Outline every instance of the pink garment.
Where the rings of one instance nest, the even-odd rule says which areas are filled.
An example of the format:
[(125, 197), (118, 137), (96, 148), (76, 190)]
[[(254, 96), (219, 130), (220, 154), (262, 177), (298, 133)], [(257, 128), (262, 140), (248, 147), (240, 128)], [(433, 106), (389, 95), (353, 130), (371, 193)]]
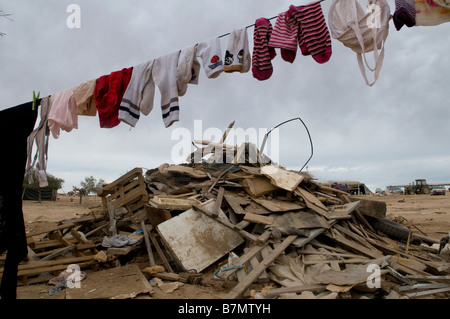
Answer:
[(54, 138), (58, 140), (60, 133), (61, 128), (63, 131), (71, 132), (73, 128), (78, 129), (78, 123), (77, 106), (76, 101), (73, 94), (73, 88), (56, 93), (51, 96), (51, 108), (49, 112), (48, 119), (48, 126)]
[(288, 62), (292, 63), (295, 59), (297, 51), (298, 44), (298, 40), (299, 26), (296, 20), (292, 18), (289, 11), (279, 13), (269, 41), (268, 46), (274, 48), (279, 48), (281, 55), (282, 59)]

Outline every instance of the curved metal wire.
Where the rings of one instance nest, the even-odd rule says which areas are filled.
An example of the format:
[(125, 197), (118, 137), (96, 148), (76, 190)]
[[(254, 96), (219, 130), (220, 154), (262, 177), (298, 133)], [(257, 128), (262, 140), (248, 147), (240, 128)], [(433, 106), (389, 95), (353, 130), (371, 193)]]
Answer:
[(306, 166), (313, 156), (313, 144), (311, 136), (309, 131), (306, 125), (300, 117), (298, 117), (283, 122), (274, 127), (268, 132), (265, 135), (262, 144), (260, 148), (260, 153), (263, 154), (264, 148), (269, 134), (275, 129), (285, 124), (295, 120), (299, 120), (302, 123), (306, 130), (309, 138), (311, 151), (311, 155), (299, 171), (302, 171), (305, 166)]

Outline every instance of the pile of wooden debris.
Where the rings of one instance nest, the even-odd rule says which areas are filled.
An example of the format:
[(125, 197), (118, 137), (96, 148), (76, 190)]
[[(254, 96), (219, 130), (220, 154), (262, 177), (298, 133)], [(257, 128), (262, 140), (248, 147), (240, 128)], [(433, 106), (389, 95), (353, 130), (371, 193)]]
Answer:
[[(149, 265), (142, 272), (147, 277), (194, 284), (231, 286), (225, 298), (343, 298), (370, 294), (395, 298), (416, 298), (450, 292), (450, 265), (438, 248), (440, 241), (408, 228), (386, 218), (386, 203), (366, 197), (358, 197), (321, 184), (310, 173), (290, 171), (262, 158), (255, 146), (245, 142), (241, 147), (222, 147), (223, 153), (217, 151), (217, 145), (200, 148), (192, 154), (193, 163), (182, 165), (163, 165), (145, 172), (140, 168), (134, 169), (102, 189), (98, 194), (102, 199), (102, 207), (79, 219), (61, 222), (57, 227), (46, 232), (28, 234), (32, 259), (19, 266), (19, 277), (26, 283), (42, 282), (73, 263), (82, 268), (106, 269), (118, 266), (132, 254), (144, 255)], [(103, 238), (123, 233), (136, 241), (133, 245), (102, 247)], [(201, 160), (207, 155), (213, 155), (207, 160)]]

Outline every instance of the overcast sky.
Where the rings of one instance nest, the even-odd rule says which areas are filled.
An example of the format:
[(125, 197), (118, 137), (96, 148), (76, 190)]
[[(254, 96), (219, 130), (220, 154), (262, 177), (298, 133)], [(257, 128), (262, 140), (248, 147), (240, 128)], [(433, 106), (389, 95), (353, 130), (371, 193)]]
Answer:
[[(332, 57), (326, 64), (319, 64), (310, 57), (298, 54), (293, 64), (285, 62), (279, 53), (273, 61), (274, 74), (266, 81), (257, 81), (250, 73), (222, 73), (218, 78), (208, 79), (202, 71), (198, 86), (190, 85), (185, 96), (180, 98), (180, 121), (165, 129), (161, 115), (159, 90), (155, 95), (155, 107), (149, 115), (141, 117), (135, 128), (123, 123), (112, 129), (100, 128), (98, 117), (78, 117), (79, 128), (69, 132), (62, 131), (59, 139), (50, 138), (47, 172), (65, 180), (63, 191), (68, 192), (88, 175), (111, 182), (135, 167), (150, 169), (165, 163), (174, 163), (173, 149), (183, 141), (202, 139), (218, 141), (221, 136), (210, 136), (209, 132), (224, 130), (232, 121), (236, 121), (234, 127), (264, 132), (287, 120), (300, 117), (309, 128), (315, 152), (306, 169), (321, 181), (338, 180), (359, 180), (373, 190), (395, 184), (407, 184), (417, 178), (426, 178), (429, 183), (450, 183), (450, 114), (449, 91), (450, 59), (449, 22), (436, 26), (404, 27), (398, 32), (391, 21), (386, 45), (384, 63), (377, 83), (372, 88), (365, 84), (354, 53), (337, 40), (332, 40)], [(12, 14), (11, 20), (0, 18), (0, 32), (7, 34), (0, 38), (0, 110), (30, 101), (34, 89), (44, 96), (74, 87), (86, 81), (163, 56), (172, 52), (251, 24), (261, 17), (271, 18), (288, 9), (290, 4), (301, 5), (310, 1), (202, 0), (189, 1), (173, 0), (151, 0), (117, 1), (94, 0), (46, 1), (17, 0), (0, 2), (0, 10)], [(278, 134), (277, 146), (279, 164), (289, 169), (300, 169), (311, 154), (307, 132), (299, 120), (281, 126)], [(80, 28), (69, 28), (67, 7), (73, 3), (81, 9)], [(331, 0), (321, 2), (327, 22)], [(251, 51), (253, 47), (253, 26), (247, 29)], [(222, 37), (221, 48), (225, 53), (229, 37)], [(263, 137), (260, 133), (253, 142), (260, 148)], [(194, 126), (195, 121), (201, 121), (201, 132)], [(392, 14), (395, 8), (394, 0), (389, 0)], [(227, 144), (236, 145), (240, 141), (226, 140)], [(179, 136), (180, 132), (188, 132), (190, 136)]]

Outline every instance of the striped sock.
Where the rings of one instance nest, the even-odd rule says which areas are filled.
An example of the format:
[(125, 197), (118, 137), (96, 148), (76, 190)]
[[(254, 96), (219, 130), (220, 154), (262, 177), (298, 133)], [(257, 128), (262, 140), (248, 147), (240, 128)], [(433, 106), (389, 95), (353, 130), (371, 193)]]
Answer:
[(296, 6), (291, 5), (290, 10), (292, 18), (293, 18), (298, 22), (299, 26), (298, 40), (301, 51), (304, 56), (311, 55), (315, 61), (322, 64), (328, 61), (332, 54), (331, 39), (325, 19), (322, 10), (320, 1), (316, 1), (304, 6), (294, 7)]
[(269, 46), (275, 48), (279, 48), (282, 59), (287, 62), (293, 63), (296, 57), (298, 44), (298, 38), (299, 27), (297, 21), (290, 16), (289, 11), (280, 13), (277, 17), (274, 28), (269, 41)]
[(254, 30), (254, 45), (252, 59), (252, 69), (253, 77), (261, 81), (266, 80), (270, 78), (273, 72), (273, 68), (271, 60), (276, 56), (275, 48), (267, 46), (273, 29), (270, 21), (266, 18), (261, 18), (256, 20)]

